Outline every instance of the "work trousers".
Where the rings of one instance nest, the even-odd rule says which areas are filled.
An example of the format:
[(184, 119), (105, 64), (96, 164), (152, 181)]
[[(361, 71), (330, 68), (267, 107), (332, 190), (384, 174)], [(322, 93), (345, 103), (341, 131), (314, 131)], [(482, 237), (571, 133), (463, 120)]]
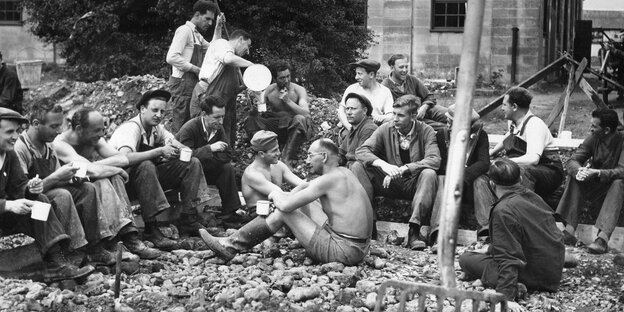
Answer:
[(215, 185), (218, 189), (222, 204), (222, 215), (230, 215), (236, 212), (241, 207), (241, 203), (238, 194), (238, 188), (236, 182), (235, 172), (233, 167), (229, 162), (225, 163), (212, 160), (205, 160), (201, 161), (207, 185)]

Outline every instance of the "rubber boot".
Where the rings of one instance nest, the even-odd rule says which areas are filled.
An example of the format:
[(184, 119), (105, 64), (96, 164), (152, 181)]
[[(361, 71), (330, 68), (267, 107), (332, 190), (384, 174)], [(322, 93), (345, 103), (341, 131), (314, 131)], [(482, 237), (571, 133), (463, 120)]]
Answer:
[(297, 157), (298, 151), (305, 139), (305, 135), (299, 130), (294, 130), (290, 132), (282, 152), (282, 160), (288, 167), (292, 169), (293, 161), (295, 161)]
[(200, 229), (199, 232), (201, 237), (210, 249), (214, 251), (220, 257), (228, 262), (235, 257), (237, 253), (249, 249), (275, 234), (269, 228), (265, 218), (263, 217), (257, 217), (245, 225), (228, 237), (215, 237), (210, 234), (204, 229)]

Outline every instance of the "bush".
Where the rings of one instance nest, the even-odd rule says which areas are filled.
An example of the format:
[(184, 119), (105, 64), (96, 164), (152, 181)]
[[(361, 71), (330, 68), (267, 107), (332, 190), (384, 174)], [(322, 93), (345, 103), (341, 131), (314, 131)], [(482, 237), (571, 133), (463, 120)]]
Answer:
[[(77, 78), (86, 81), (105, 80), (126, 75), (150, 74), (166, 78), (170, 68), (165, 62), (165, 57), (175, 29), (189, 19), (194, 1), (184, 0), (100, 0), (23, 0), (22, 4), (26, 9), (32, 24), (31, 31), (48, 43), (55, 43), (62, 47), (61, 55), (67, 59), (68, 70)], [(343, 90), (351, 74), (347, 64), (359, 58), (372, 42), (372, 33), (365, 27), (367, 2), (363, 0), (311, 0), (293, 1), (271, 0), (259, 1), (231, 0), (220, 4), (227, 17), (227, 28), (230, 32), (237, 27), (248, 31), (253, 37), (250, 60), (270, 66), (281, 59), (290, 61), (295, 73), (301, 82), (317, 94), (324, 95)]]

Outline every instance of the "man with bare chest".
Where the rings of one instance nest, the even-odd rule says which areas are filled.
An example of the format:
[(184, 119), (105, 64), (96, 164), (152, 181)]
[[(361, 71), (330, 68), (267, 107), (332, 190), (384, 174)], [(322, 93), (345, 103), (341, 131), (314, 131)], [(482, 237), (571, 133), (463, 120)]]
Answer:
[(274, 77), (276, 82), (268, 87), (265, 91), (263, 100), (268, 103), (269, 111), (264, 112), (252, 111), (245, 125), (245, 129), (250, 138), (259, 130), (266, 130), (274, 132), (278, 135), (279, 146), (283, 146), (282, 154), (282, 158), (285, 164), (290, 168), (297, 155), (298, 150), (301, 145), (308, 136), (309, 121), (310, 113), (308, 105), (307, 92), (302, 86), (291, 82), (291, 71), (288, 64), (284, 63), (274, 67)]

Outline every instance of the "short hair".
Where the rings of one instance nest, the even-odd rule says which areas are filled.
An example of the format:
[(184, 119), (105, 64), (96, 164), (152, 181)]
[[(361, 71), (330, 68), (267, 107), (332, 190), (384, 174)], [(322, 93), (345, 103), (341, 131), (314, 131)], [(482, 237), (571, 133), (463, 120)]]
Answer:
[(373, 109), (371, 102), (364, 96), (358, 93), (353, 92), (348, 94), (345, 97), (345, 104), (346, 106), (346, 101), (352, 98), (358, 99), (361, 105), (367, 109), (366, 115), (371, 117)]
[(72, 130), (75, 130), (78, 125), (79, 125), (83, 128), (87, 128), (90, 126), (89, 123), (89, 117), (90, 113), (94, 112), (98, 112), (92, 107), (83, 107), (76, 111), (75, 111), (70, 120)]
[(604, 128), (609, 127), (612, 132), (616, 131), (619, 124), (618, 116), (616, 111), (609, 109), (597, 109), (592, 112), (592, 117), (599, 119), (600, 123), (600, 127)]
[(195, 12), (199, 12), (201, 14), (206, 14), (208, 10), (209, 11), (213, 12), (216, 16), (217, 15), (221, 12), (220, 11), (218, 7), (214, 2), (205, 0), (199, 0), (194, 3), (193, 8), (193, 14), (194, 16)]
[(488, 171), (488, 175), (491, 181), (498, 185), (505, 186), (510, 186), (516, 184), (520, 182), (520, 168), (518, 164), (508, 159), (504, 158), (502, 159), (498, 159), (493, 161)]
[(37, 102), (33, 104), (30, 110), (29, 119), (31, 123), (35, 120), (39, 120), (41, 123), (46, 124), (46, 115), (49, 113), (63, 113), (63, 108), (59, 105), (54, 103), (50, 100), (46, 98), (46, 99)]
[(509, 97), (509, 102), (513, 104), (517, 104), (520, 108), (529, 108), (531, 102), (533, 97), (531, 93), (525, 88), (521, 87), (511, 87), (506, 93)]
[(292, 76), (292, 69), (290, 65), (287, 61), (280, 61), (273, 65), (272, 67), (273, 71), (272, 73), (275, 78), (277, 78), (277, 74), (288, 69)]
[(402, 54), (394, 54), (389, 58), (387, 62), (389, 66), (394, 66), (396, 61), (396, 60), (403, 59), (407, 59), (407, 56)]
[(325, 138), (321, 138), (317, 140), (319, 143), (319, 147), (330, 154), (337, 155), (339, 154), (339, 148), (331, 139)]
[(224, 108), (225, 106), (225, 101), (221, 97), (213, 95), (208, 95), (204, 92), (199, 98), (199, 106), (201, 110), (207, 114), (212, 114), (213, 112), (213, 107)]
[(244, 30), (238, 29), (232, 32), (230, 36), (230, 40), (232, 40), (242, 37), (243, 40), (250, 40), (252, 39), (250, 34)]
[(393, 105), (393, 108), (399, 108), (407, 106), (409, 106), (409, 113), (412, 114), (417, 111), (421, 104), (421, 102), (420, 98), (416, 97), (415, 95), (409, 94), (408, 95), (404, 95), (396, 99), (396, 100)]

